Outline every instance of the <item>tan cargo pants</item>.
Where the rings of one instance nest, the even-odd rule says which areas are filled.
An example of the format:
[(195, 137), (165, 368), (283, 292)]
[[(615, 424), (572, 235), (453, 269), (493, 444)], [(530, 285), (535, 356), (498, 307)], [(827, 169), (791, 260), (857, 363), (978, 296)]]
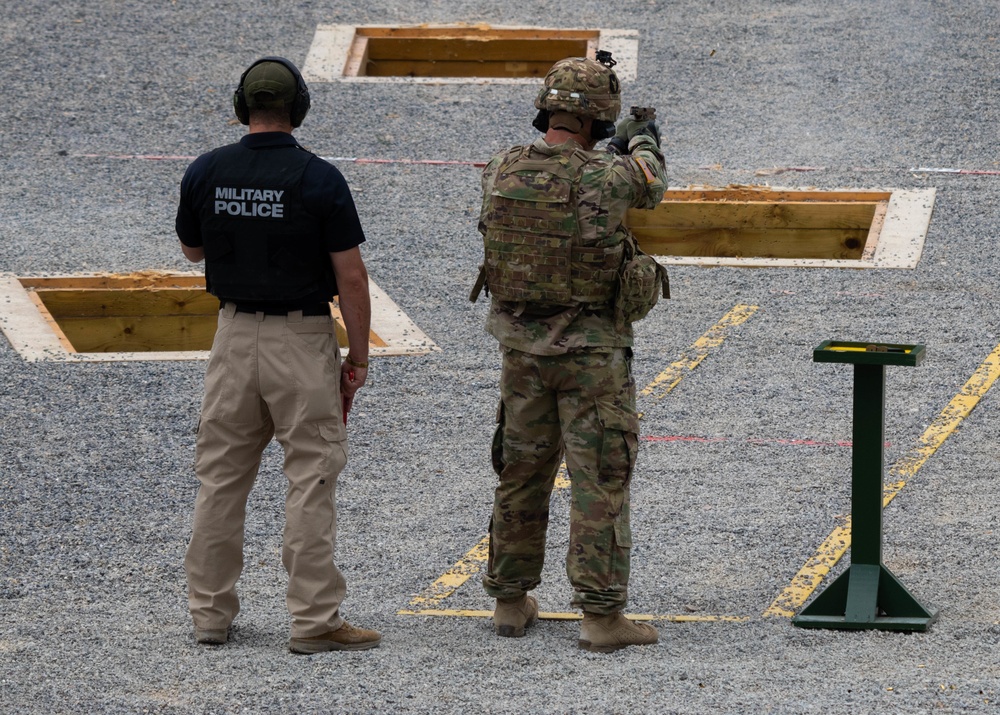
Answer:
[(206, 372), (205, 392), (196, 446), (196, 473), (201, 484), (196, 501), (192, 536), (185, 561), (189, 587), (189, 607), (196, 629), (226, 629), (240, 611), (236, 583), (242, 571), (246, 504), (257, 475), (263, 450), (274, 435), (284, 450), (284, 471), (288, 481), (282, 559), (289, 576), (286, 601), (292, 620), (292, 637), (312, 637), (339, 628), (344, 621), (338, 610), (347, 590), (344, 577), (334, 563), (336, 528), (335, 494), (336, 480), (348, 457), (340, 390), (340, 355), (331, 318), (324, 316), (272, 316), (235, 312), (235, 306), (228, 304), (222, 309)]

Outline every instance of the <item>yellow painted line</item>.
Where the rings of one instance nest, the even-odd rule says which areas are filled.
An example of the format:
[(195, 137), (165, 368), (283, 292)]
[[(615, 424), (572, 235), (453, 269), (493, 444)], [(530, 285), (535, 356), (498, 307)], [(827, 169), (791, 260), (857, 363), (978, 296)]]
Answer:
[(850, 518), (848, 517), (843, 524), (835, 528), (820, 546), (815, 554), (809, 558), (782, 593), (777, 597), (763, 614), (765, 616), (791, 617), (795, 615), (795, 610), (802, 606), (850, 546), (851, 538)]
[(923, 434), (915, 448), (901, 458), (890, 471), (889, 476), (898, 480), (884, 489), (884, 504), (888, 504), (931, 456), (957, 428), (979, 403), (982, 398), (1000, 376), (1000, 345), (998, 345), (977, 369), (963, 387), (959, 394), (954, 397), (938, 417)]
[[(666, 381), (670, 386), (654, 399), (662, 399), (679, 383), (685, 374), (698, 366), (711, 351), (721, 345), (730, 329), (743, 323), (758, 310), (758, 306), (737, 305), (685, 351), (680, 360), (676, 361), (637, 395), (645, 397), (649, 395)], [(418, 609), (438, 604), (452, 594), (481, 569), (481, 565), (488, 560), (489, 538), (488, 534), (444, 574), (436, 580), (426, 589), (412, 599), (408, 604), (411, 609)], [(570, 486), (565, 463), (563, 461), (555, 479), (555, 489), (564, 489)]]
[[(680, 623), (689, 622), (744, 622), (749, 621), (749, 617), (706, 615), (663, 615), (641, 614), (626, 614), (628, 619), (634, 621), (667, 621)], [(397, 615), (435, 616), (481, 618), (490, 618), (494, 615), (492, 610), (434, 609), (423, 609), (421, 610), (400, 610)], [(542, 620), (582, 620), (582, 614), (578, 612), (539, 612), (538, 618)]]
[(420, 608), (425, 606), (437, 604), (449, 596), (480, 570), (480, 565), (488, 560), (489, 534), (481, 539), (478, 543), (444, 574), (436, 580), (426, 589), (410, 601), (409, 606), (413, 608)]
[[(917, 445), (897, 461), (888, 473), (893, 481), (883, 487), (883, 507), (889, 504), (976, 406), (1000, 376), (1000, 344), (981, 364), (959, 392), (949, 403), (918, 440)], [(849, 517), (833, 531), (793, 578), (789, 586), (776, 598), (765, 612), (763, 616), (792, 617), (797, 609), (804, 604), (837, 562), (843, 557), (851, 543), (851, 522)]]
[(657, 391), (663, 390), (656, 399), (661, 399), (672, 391), (688, 372), (694, 369), (716, 348), (725, 340), (728, 331), (749, 319), (760, 307), (749, 305), (736, 305), (723, 316), (724, 317), (691, 345), (681, 358), (673, 363), (659, 375), (646, 387), (638, 393), (639, 397), (649, 396)]

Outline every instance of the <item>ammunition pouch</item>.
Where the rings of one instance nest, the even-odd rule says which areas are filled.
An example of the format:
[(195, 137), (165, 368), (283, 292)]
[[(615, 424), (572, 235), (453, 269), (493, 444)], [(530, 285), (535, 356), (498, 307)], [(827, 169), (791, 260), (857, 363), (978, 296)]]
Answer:
[(625, 254), (619, 273), (618, 290), (615, 302), (615, 319), (620, 326), (643, 319), (655, 307), (661, 294), (666, 299), (670, 299), (669, 280), (666, 269), (653, 258), (641, 250), (633, 237), (631, 235), (624, 241)]

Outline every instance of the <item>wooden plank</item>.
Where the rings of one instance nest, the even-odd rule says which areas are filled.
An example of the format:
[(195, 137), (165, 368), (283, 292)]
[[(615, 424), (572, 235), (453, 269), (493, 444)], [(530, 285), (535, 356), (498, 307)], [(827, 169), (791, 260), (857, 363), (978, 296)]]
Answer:
[(630, 228), (647, 227), (703, 228), (808, 228), (813, 229), (836, 228), (869, 228), (878, 204), (867, 202), (799, 202), (795, 201), (725, 202), (662, 202), (655, 209), (630, 211), (627, 218)]
[(205, 277), (200, 274), (169, 274), (155, 271), (126, 274), (34, 277), (23, 277), (18, 280), (26, 288), (110, 289), (169, 287), (182, 288), (205, 288)]
[[(77, 352), (132, 352), (210, 350), (217, 326), (218, 318), (217, 313), (210, 315), (166, 315), (144, 316), (72, 317), (59, 319), (59, 333), (69, 341), (68, 349)], [(338, 309), (334, 309), (335, 331), (340, 347), (347, 347), (347, 335)], [(369, 348), (385, 348), (388, 344), (372, 330), (369, 335)]]
[(861, 257), (867, 235), (867, 229), (694, 229), (652, 228), (634, 231), (641, 248), (651, 255), (709, 257), (813, 258), (834, 259), (857, 259)]
[(47, 308), (58, 321), (68, 317), (94, 317), (160, 315), (204, 315), (218, 317), (219, 299), (203, 290), (191, 289), (155, 289), (91, 290), (39, 289), (35, 291)]
[(78, 352), (133, 352), (210, 350), (217, 325), (217, 316), (195, 315), (191, 316), (160, 316), (144, 317), (130, 316), (103, 318), (66, 318), (59, 320), (62, 330)]
[(878, 246), (880, 234), (884, 223), (888, 208), (889, 201), (880, 201), (877, 205), (865, 244), (862, 260), (869, 261), (873, 259)]
[(549, 66), (558, 60), (573, 56), (585, 56), (588, 43), (584, 40), (540, 40), (520, 39), (512, 40), (490, 39), (423, 39), (369, 38), (367, 44), (368, 56), (371, 61), (391, 60), (396, 61), (517, 62), (546, 62)]
[(544, 77), (553, 62), (534, 62), (530, 63), (510, 62), (444, 62), (422, 61), (396, 61), (383, 60), (369, 62), (366, 75), (377, 77)]
[(893, 194), (889, 191), (855, 190), (824, 191), (820, 190), (784, 189), (773, 189), (769, 187), (749, 186), (733, 186), (726, 188), (672, 189), (665, 192), (664, 201), (860, 201), (875, 202), (889, 199)]
[(355, 39), (351, 46), (344, 70), (344, 76), (353, 77), (367, 75), (369, 44), (369, 38), (358, 35)]
[(519, 39), (542, 40), (597, 40), (600, 36), (600, 30), (536, 28), (500, 28), (487, 25), (473, 25), (469, 26), (422, 26), (402, 27), (380, 26), (357, 26), (357, 34), (373, 38), (435, 38), (454, 39), (469, 38), (514, 40)]
[(53, 316), (36, 292), (27, 292), (29, 298), (36, 307), (39, 313), (64, 350), (69, 351), (73, 351), (74, 347), (60, 327), (57, 320)]

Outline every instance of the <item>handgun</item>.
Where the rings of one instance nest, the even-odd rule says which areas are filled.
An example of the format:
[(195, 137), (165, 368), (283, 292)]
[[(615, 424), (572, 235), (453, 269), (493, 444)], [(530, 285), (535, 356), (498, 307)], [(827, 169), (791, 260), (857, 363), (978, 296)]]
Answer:
[(630, 116), (636, 121), (651, 121), (656, 119), (656, 109), (653, 107), (645, 107), (631, 106), (629, 112)]
[[(649, 122), (656, 120), (656, 109), (653, 107), (647, 107), (631, 106), (629, 110), (629, 115), (633, 121), (642, 122)], [(629, 153), (627, 140), (615, 135), (609, 142), (607, 146), (608, 151), (615, 154), (624, 155)]]

